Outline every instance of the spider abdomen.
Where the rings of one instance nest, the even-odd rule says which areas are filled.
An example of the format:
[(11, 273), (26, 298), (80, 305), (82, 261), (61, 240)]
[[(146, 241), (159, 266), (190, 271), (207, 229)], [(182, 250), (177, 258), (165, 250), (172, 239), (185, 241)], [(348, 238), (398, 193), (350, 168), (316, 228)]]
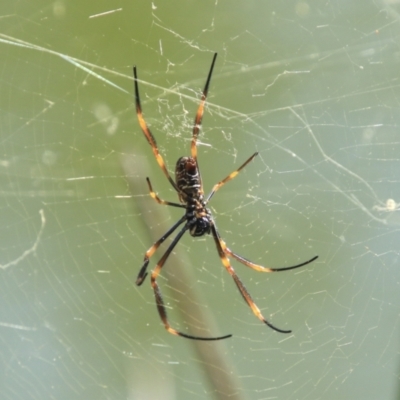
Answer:
[(179, 190), (178, 195), (182, 203), (186, 205), (186, 215), (189, 226), (189, 232), (191, 236), (196, 237), (202, 236), (211, 232), (211, 218), (209, 210), (205, 206), (201, 189), (201, 183), (200, 176), (196, 161), (193, 157), (180, 157), (176, 163), (175, 174), (176, 184)]
[[(175, 174), (175, 178), (178, 189), (187, 195), (191, 196), (196, 195), (199, 191), (201, 187), (200, 177), (196, 161), (191, 157), (180, 157), (176, 163)], [(182, 200), (186, 203), (186, 199)]]

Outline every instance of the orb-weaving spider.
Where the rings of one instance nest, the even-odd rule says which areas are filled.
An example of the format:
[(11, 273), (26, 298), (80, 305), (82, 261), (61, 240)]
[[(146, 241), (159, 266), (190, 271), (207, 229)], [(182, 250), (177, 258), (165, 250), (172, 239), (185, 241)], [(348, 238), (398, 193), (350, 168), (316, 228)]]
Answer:
[(261, 312), (252, 299), (249, 293), (229, 262), (228, 257), (232, 257), (246, 266), (261, 272), (276, 272), (290, 270), (304, 266), (316, 260), (318, 255), (307, 261), (294, 266), (281, 268), (268, 268), (255, 264), (230, 250), (220, 236), (210, 211), (206, 206), (214, 194), (218, 190), (226, 183), (236, 177), (239, 173), (258, 153), (256, 152), (237, 169), (215, 185), (209, 194), (204, 199), (204, 190), (197, 160), (197, 148), (196, 144), (203, 116), (205, 103), (217, 53), (215, 53), (195, 118), (191, 144), (191, 157), (179, 157), (176, 164), (175, 173), (175, 182), (171, 177), (159, 152), (156, 141), (143, 117), (140, 100), (136, 67), (133, 67), (136, 110), (140, 126), (147, 140), (152, 148), (153, 153), (164, 174), (178, 194), (180, 203), (171, 202), (160, 199), (153, 190), (150, 179), (146, 178), (151, 196), (157, 203), (185, 209), (185, 214), (158, 240), (146, 251), (143, 264), (137, 278), (136, 283), (139, 287), (144, 281), (147, 275), (147, 269), (150, 258), (164, 241), (183, 223), (185, 224), (171, 243), (151, 274), (151, 284), (154, 291), (158, 312), (166, 330), (171, 334), (195, 340), (218, 340), (228, 338), (233, 335), (228, 335), (217, 337), (201, 337), (186, 334), (175, 329), (170, 326), (161, 292), (156, 280), (170, 254), (185, 232), (189, 231), (191, 236), (196, 237), (211, 233), (215, 242), (219, 256), (223, 265), (232, 277), (242, 296), (257, 318), (276, 331), (283, 333), (290, 333), (290, 330), (283, 330), (274, 326), (264, 318)]

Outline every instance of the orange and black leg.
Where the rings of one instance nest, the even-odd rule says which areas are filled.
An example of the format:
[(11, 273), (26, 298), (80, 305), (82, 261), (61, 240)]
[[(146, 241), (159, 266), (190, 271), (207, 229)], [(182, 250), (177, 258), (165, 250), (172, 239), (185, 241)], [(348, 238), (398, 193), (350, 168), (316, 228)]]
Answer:
[(159, 261), (154, 269), (151, 274), (151, 284), (154, 291), (155, 298), (158, 311), (165, 328), (168, 332), (174, 335), (184, 337), (189, 339), (207, 341), (219, 340), (228, 338), (233, 335), (228, 335), (217, 337), (202, 337), (190, 335), (181, 332), (171, 327), (168, 320), (167, 315), (166, 308), (163, 299), (161, 291), (156, 281), (159, 274), (170, 254), (185, 232), (189, 229), (189, 225), (186, 224), (174, 239), (164, 254)]
[(227, 256), (224, 251), (223, 246), (214, 223), (211, 227), (212, 234), (222, 263), (226, 269), (232, 277), (246, 303), (247, 303), (256, 317), (261, 321), (274, 330), (281, 333), (291, 333), (291, 330), (283, 330), (276, 327), (266, 320), (257, 306), (253, 300), (251, 296), (238, 276), (231, 265)]
[(179, 192), (176, 184), (170, 175), (167, 169), (163, 158), (159, 152), (156, 141), (147, 124), (143, 116), (142, 111), (139, 93), (137, 74), (136, 67), (135, 65), (133, 68), (134, 81), (135, 93), (135, 100), (136, 110), (140, 126), (147, 140), (152, 148), (155, 157), (158, 163), (164, 174), (167, 178), (176, 191)]
[(144, 281), (147, 275), (147, 268), (151, 257), (159, 247), (186, 219), (186, 215), (185, 215), (176, 223), (159, 239), (147, 250), (144, 257), (143, 264), (140, 270), (136, 281), (136, 285), (140, 286)]
[(215, 53), (213, 58), (208, 76), (206, 82), (205, 86), (203, 90), (200, 103), (196, 114), (194, 123), (193, 130), (191, 145), (191, 157), (195, 160), (197, 168), (199, 172), (201, 189), (200, 190), (201, 194), (203, 194), (203, 186), (201, 180), (200, 172), (197, 160), (197, 140), (199, 133), (203, 117), (205, 104), (207, 96), (212, 74), (215, 63), (217, 57), (217, 53)]
[(216, 191), (218, 190), (225, 184), (237, 176), (242, 169), (249, 163), (258, 155), (258, 152), (255, 152), (252, 156), (247, 159), (240, 167), (231, 173), (225, 178), (216, 184), (214, 186), (212, 190), (205, 200), (205, 205), (209, 201)]

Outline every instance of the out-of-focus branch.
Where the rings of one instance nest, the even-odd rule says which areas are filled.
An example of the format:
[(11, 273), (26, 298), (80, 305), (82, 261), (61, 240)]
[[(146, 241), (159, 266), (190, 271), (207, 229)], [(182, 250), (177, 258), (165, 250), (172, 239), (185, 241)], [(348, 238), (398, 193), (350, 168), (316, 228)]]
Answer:
[[(208, 334), (215, 336), (219, 333), (212, 318), (199, 304), (204, 303), (193, 285), (188, 270), (192, 266), (187, 256), (179, 250), (179, 244), (171, 254), (167, 262), (169, 265), (173, 265), (174, 274), (163, 273), (168, 279), (169, 285), (174, 288), (173, 296), (179, 304), (179, 313), (186, 322), (188, 316), (195, 316), (196, 324), (189, 325), (189, 331), (191, 335), (204, 336)], [(177, 340), (190, 341), (198, 355), (198, 361), (206, 375), (214, 394), (214, 398), (218, 400), (244, 400), (234, 370), (224, 353), (225, 347), (224, 341), (216, 342), (207, 342), (178, 338)], [(166, 232), (170, 227), (161, 222), (165, 221), (169, 211), (168, 207), (158, 205), (149, 197), (135, 197), (136, 205), (142, 216), (144, 226), (153, 228), (148, 230), (149, 246)], [(133, 154), (123, 160), (123, 168), (129, 182), (132, 193), (138, 193), (138, 187), (143, 188), (145, 180), (149, 170), (146, 158)], [(190, 293), (187, 292), (190, 286)], [(151, 208), (151, 213), (147, 211)]]

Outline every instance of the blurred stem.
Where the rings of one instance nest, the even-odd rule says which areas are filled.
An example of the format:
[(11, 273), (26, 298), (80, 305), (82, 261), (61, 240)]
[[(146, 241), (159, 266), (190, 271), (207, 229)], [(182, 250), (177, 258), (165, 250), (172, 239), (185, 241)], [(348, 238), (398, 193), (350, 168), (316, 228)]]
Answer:
[[(182, 320), (191, 315), (195, 316), (196, 326), (189, 325), (190, 334), (204, 337), (204, 328), (214, 336), (218, 335), (217, 329), (210, 313), (206, 312), (204, 307), (198, 306), (205, 303), (193, 286), (193, 280), (188, 271), (192, 266), (185, 254), (180, 251), (178, 245), (171, 254), (167, 263), (174, 266), (174, 274), (168, 274), (163, 271), (164, 276), (168, 276), (169, 285), (174, 288), (173, 296), (179, 304), (178, 310)], [(176, 340), (188, 341), (194, 348), (198, 357), (198, 363), (202, 368), (212, 389), (216, 400), (243, 400), (244, 398), (239, 386), (236, 373), (226, 356), (225, 341), (215, 342), (205, 342), (176, 337)], [(168, 207), (156, 204), (149, 196), (135, 196), (136, 206), (140, 212), (149, 237), (149, 246), (166, 232), (170, 227), (163, 223), (167, 219)], [(146, 158), (133, 154), (123, 161), (124, 170), (129, 180), (130, 188), (132, 193), (142, 193), (146, 187), (145, 178), (150, 170)], [(148, 211), (151, 206), (151, 212)], [(189, 287), (191, 288), (188, 294)]]

